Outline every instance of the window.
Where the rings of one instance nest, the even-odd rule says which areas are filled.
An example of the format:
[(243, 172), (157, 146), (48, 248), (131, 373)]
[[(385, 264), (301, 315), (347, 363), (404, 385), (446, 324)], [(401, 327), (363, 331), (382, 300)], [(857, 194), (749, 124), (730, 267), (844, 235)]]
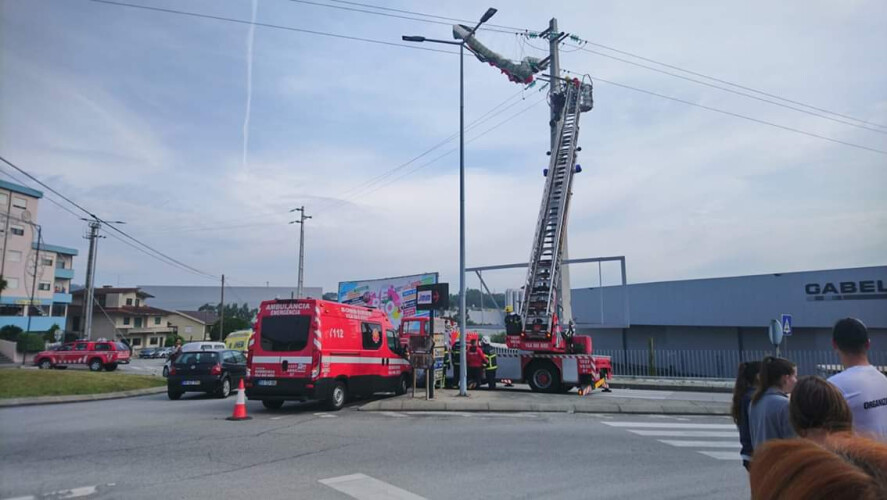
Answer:
[(128, 306), (132, 306), (133, 304), (133, 299), (131, 298), (127, 298), (126, 301), (126, 305)]
[(311, 316), (305, 315), (303, 316), (271, 316), (263, 318), (260, 327), (260, 344), (263, 350), (268, 351), (302, 351), (308, 343)]
[(138, 337), (133, 337), (135, 338), (130, 339), (131, 345), (134, 347), (140, 347), (142, 344), (142, 339)]
[(382, 336), (382, 330), (381, 325), (373, 323), (361, 323), (362, 329), (363, 349), (379, 349), (381, 346), (383, 341)]
[(66, 317), (66, 306), (62, 304), (53, 304), (51, 310), (51, 316), (56, 317)]
[(22, 257), (22, 251), (17, 251), (11, 250), (7, 252), (7, 261), (10, 262), (20, 262)]
[(123, 317), (123, 325), (130, 325), (130, 317)]
[(399, 340), (396, 331), (390, 329), (386, 331), (386, 335), (389, 349), (393, 352), (397, 352), (399, 345)]
[(234, 352), (230, 351), (227, 351), (223, 353), (223, 362), (228, 363), (236, 363), (236, 359), (234, 355)]
[(51, 290), (51, 284), (48, 282), (39, 282), (38, 287), (39, 291), (47, 291)]
[(5, 208), (7, 207), (8, 201), (9, 199), (7, 194), (5, 193), (0, 193), (0, 205), (1, 205)]
[(158, 337), (150, 337), (149, 341), (149, 345), (154, 346), (158, 345)]
[(41, 266), (49, 266), (49, 267), (53, 266), (53, 259), (51, 258), (42, 257), (41, 260)]
[(56, 268), (59, 269), (65, 269), (65, 262), (61, 258), (56, 261)]
[(24, 316), (24, 307), (17, 305), (6, 305), (0, 304), (0, 316)]
[(154, 325), (161, 325), (162, 317), (158, 316), (154, 318)]
[(240, 364), (246, 364), (246, 359), (244, 355), (240, 352), (236, 352), (234, 353), (235, 359), (235, 361)]
[(135, 306), (138, 307), (140, 306), (140, 299), (136, 299), (135, 302)]
[(215, 352), (187, 352), (178, 357), (175, 362), (176, 365), (193, 364), (216, 364), (219, 360), (219, 353)]
[(11, 225), (10, 228), (10, 232), (15, 235), (22, 236), (24, 235), (24, 228), (23, 226), (15, 225)]
[(97, 351), (111, 351), (111, 345), (107, 343), (98, 343), (94, 345), (94, 350)]
[(21, 197), (15, 196), (13, 196), (12, 207), (15, 208), (23, 209), (27, 209), (27, 199)]
[(11, 290), (14, 289), (18, 289), (19, 285), (19, 282), (17, 278), (5, 278), (7, 282), (7, 288)]
[(138, 317), (136, 318), (135, 319), (135, 325), (134, 323), (135, 328), (141, 328), (143, 323), (143, 318), (139, 317)]
[(76, 344), (74, 350), (77, 351), (86, 351), (88, 348), (88, 344), (84, 342), (82, 342)]

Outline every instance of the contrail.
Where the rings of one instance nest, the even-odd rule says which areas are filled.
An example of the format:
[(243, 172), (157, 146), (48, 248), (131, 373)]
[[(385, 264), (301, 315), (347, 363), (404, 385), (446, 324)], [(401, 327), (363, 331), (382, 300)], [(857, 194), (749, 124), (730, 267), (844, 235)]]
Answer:
[(252, 12), (251, 23), (249, 29), (247, 43), (247, 86), (245, 114), (243, 126), (243, 142), (242, 165), (245, 170), (247, 166), (247, 162), (249, 139), (249, 126), (251, 110), (253, 47), (256, 17), (257, 17), (258, 0), (252, 0)]

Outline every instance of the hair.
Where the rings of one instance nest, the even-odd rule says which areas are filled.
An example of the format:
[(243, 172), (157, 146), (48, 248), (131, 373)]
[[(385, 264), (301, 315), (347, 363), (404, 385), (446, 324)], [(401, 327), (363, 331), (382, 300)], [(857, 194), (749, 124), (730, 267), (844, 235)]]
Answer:
[(750, 468), (751, 499), (759, 500), (874, 500), (887, 498), (887, 445), (861, 437), (849, 437), (821, 446), (809, 440), (798, 439), (769, 441), (756, 450)]
[(796, 433), (802, 436), (812, 429), (821, 429), (829, 433), (845, 431), (850, 431), (852, 427), (852, 414), (848, 405), (840, 391), (830, 383), (818, 376), (808, 376), (800, 379), (793, 390), (789, 405), (789, 420)]
[(833, 340), (838, 349), (843, 352), (849, 354), (864, 354), (869, 338), (866, 326), (859, 319), (847, 317), (840, 320), (833, 326)]
[(750, 388), (754, 387), (761, 365), (761, 361), (749, 361), (747, 362), (741, 362), (738, 367), (738, 371), (735, 384), (733, 390), (731, 413), (734, 423), (738, 424), (741, 411), (742, 400)]
[(783, 358), (768, 356), (761, 363), (756, 390), (752, 398), (752, 403), (757, 403), (768, 389), (777, 385), (783, 376), (793, 374), (795, 370), (795, 364)]

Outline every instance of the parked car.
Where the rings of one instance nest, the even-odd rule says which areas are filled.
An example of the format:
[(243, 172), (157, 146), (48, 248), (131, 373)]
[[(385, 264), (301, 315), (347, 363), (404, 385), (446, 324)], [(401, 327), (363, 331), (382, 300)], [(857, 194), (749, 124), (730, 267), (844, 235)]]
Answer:
[(196, 341), (185, 343), (182, 347), (182, 351), (185, 352), (201, 351), (206, 350), (223, 350), (228, 349), (223, 342), (211, 341)]
[(60, 346), (54, 349), (38, 353), (34, 358), (34, 364), (42, 369), (61, 368), (76, 364), (83, 364), (88, 365), (91, 371), (100, 371), (104, 369), (108, 371), (116, 370), (119, 364), (126, 364), (130, 362), (130, 351), (128, 346), (122, 342), (102, 341), (78, 341)]
[(186, 392), (203, 392), (213, 394), (220, 398), (227, 398), (233, 389), (246, 375), (246, 358), (241, 352), (232, 350), (200, 351), (184, 352), (174, 362), (170, 368), (167, 380), (168, 396), (170, 400), (177, 400)]
[(151, 359), (154, 357), (154, 353), (158, 350), (155, 348), (144, 348), (139, 351), (138, 357), (141, 359)]
[(173, 350), (173, 348), (169, 347), (163, 347), (165, 348), (160, 348), (155, 351), (153, 355), (154, 358), (167, 358), (169, 355)]

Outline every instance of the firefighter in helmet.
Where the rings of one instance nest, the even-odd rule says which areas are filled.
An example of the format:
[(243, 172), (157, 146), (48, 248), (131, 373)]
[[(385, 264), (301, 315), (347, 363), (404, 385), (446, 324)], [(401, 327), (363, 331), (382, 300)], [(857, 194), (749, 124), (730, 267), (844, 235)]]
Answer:
[(488, 338), (484, 337), (482, 340), (482, 348), (483, 352), (486, 356), (486, 363), (484, 367), (485, 375), (485, 380), (490, 390), (494, 390), (496, 387), (497, 356), (496, 352), (492, 347)]
[(508, 305), (505, 309), (505, 319), (506, 335), (512, 336), (515, 335), (520, 335), (522, 330), (521, 319), (520, 315), (514, 313), (512, 306)]

